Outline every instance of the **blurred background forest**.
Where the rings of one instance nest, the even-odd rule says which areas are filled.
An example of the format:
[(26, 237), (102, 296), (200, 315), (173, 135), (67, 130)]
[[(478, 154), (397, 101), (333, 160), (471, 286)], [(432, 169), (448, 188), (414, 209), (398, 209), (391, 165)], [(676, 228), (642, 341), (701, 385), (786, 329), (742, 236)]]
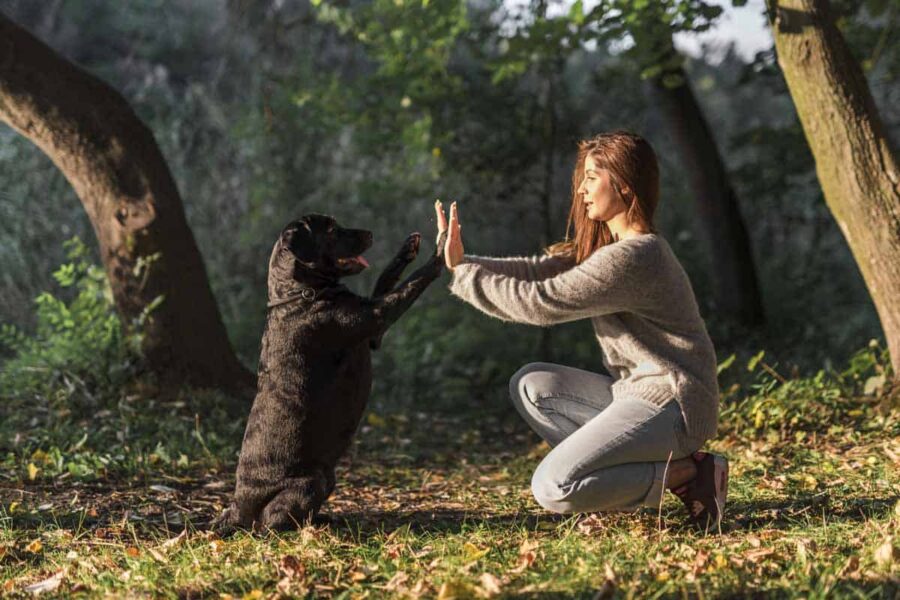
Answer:
[[(590, 7), (581, 3), (426, 0), (365, 3), (292, 0), (133, 0), (122, 4), (97, 0), (0, 0), (0, 10), (69, 59), (118, 89), (153, 132), (177, 184), (230, 338), (243, 363), (255, 370), (265, 314), (267, 257), (279, 231), (288, 221), (310, 212), (333, 214), (343, 225), (373, 229), (376, 243), (366, 257), (373, 267), (346, 284), (364, 294), (410, 230), (424, 233), (423, 253), (434, 249), (433, 199), (459, 202), (468, 254), (531, 255), (564, 236), (577, 140), (620, 127), (645, 135), (656, 149), (661, 165), (662, 194), (656, 222), (687, 270), (721, 362), (734, 353), (740, 364), (765, 349), (768, 363), (786, 374), (807, 374), (840, 363), (881, 335), (878, 318), (852, 255), (824, 201), (811, 155), (772, 48), (747, 58), (729, 46), (702, 46), (697, 56), (677, 55), (716, 141), (748, 235), (765, 318), (761, 325), (746, 324), (717, 302), (713, 256), (675, 136), (651, 84), (661, 71), (629, 34), (627, 17), (599, 32), (585, 26)], [(128, 358), (128, 349), (116, 331), (103, 281), (92, 226), (69, 183), (53, 163), (28, 140), (2, 125), (0, 135), (0, 358), (10, 359), (32, 336), (67, 335), (78, 342), (53, 348), (60, 360), (84, 362), (87, 372)], [(390, 332), (375, 359), (376, 399), (390, 403), (504, 396), (506, 380), (522, 363), (543, 360), (602, 371), (600, 356), (587, 321), (546, 330), (505, 324), (482, 315), (449, 296), (444, 275)], [(900, 125), (900, 48), (895, 42), (896, 2), (833, 2), (842, 32), (863, 68), (894, 148)], [(683, 19), (685, 36), (714, 25), (721, 8), (701, 4)], [(70, 304), (84, 290), (107, 301)], [(764, 22), (763, 4), (748, 7)], [(76, 235), (86, 245), (63, 244)]]

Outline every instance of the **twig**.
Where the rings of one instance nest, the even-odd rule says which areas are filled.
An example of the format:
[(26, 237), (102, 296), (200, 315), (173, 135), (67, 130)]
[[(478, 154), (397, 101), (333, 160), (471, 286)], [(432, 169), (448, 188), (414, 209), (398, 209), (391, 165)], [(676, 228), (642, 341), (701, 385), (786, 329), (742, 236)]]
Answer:
[(663, 504), (666, 487), (667, 477), (669, 465), (673, 454), (673, 450), (671, 450), (668, 457), (664, 471), (662, 486), (660, 494), (660, 498), (658, 510), (658, 529), (660, 533), (662, 530), (662, 522), (661, 518), (662, 504)]

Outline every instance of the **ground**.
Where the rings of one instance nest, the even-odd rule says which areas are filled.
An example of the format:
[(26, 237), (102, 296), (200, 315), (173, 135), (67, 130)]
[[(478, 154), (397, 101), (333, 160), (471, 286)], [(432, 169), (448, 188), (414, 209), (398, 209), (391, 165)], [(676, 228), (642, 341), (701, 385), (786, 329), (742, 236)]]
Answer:
[(332, 522), (278, 535), (217, 537), (204, 526), (224, 506), (231, 488), (242, 420), (217, 408), (218, 396), (211, 393), (150, 400), (152, 390), (128, 390), (92, 409), (49, 401), (44, 408), (6, 410), (0, 436), (0, 589), (3, 595), (25, 597), (44, 588), (51, 596), (141, 596), (185, 598), (342, 597), (502, 598), (715, 597), (900, 598), (900, 419), (895, 404), (870, 397), (834, 398), (827, 402), (787, 402), (807, 388), (789, 389), (778, 395), (772, 386), (741, 399), (724, 400), (722, 432), (709, 448), (729, 456), (732, 471), (729, 503), (721, 532), (698, 533), (685, 526), (683, 508), (670, 493), (660, 508), (625, 514), (553, 515), (540, 508), (529, 494), (530, 473), (548, 449), (523, 424), (507, 401), (486, 397), (481, 407), (389, 410), (374, 402), (349, 456), (340, 465), (337, 490), (324, 509)]

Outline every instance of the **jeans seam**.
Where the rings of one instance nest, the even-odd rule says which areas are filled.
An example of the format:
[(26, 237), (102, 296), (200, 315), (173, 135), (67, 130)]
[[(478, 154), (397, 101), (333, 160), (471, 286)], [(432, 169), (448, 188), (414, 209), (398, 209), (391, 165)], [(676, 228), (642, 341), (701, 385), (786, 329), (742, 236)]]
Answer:
[(557, 399), (573, 401), (588, 408), (595, 409), (597, 408), (583, 398), (574, 394), (568, 394), (564, 392), (550, 392), (546, 393), (541, 393), (537, 394), (534, 400), (529, 399), (532, 405), (539, 409), (541, 408), (537, 403), (542, 400), (551, 399)]

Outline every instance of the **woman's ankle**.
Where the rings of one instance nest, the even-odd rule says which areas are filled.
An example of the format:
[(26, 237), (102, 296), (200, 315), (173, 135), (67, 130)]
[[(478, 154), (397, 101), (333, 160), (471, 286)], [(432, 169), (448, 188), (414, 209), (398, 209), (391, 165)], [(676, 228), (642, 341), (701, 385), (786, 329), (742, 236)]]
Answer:
[(665, 484), (667, 489), (674, 490), (683, 486), (693, 480), (697, 475), (696, 461), (691, 457), (687, 457), (669, 463)]

